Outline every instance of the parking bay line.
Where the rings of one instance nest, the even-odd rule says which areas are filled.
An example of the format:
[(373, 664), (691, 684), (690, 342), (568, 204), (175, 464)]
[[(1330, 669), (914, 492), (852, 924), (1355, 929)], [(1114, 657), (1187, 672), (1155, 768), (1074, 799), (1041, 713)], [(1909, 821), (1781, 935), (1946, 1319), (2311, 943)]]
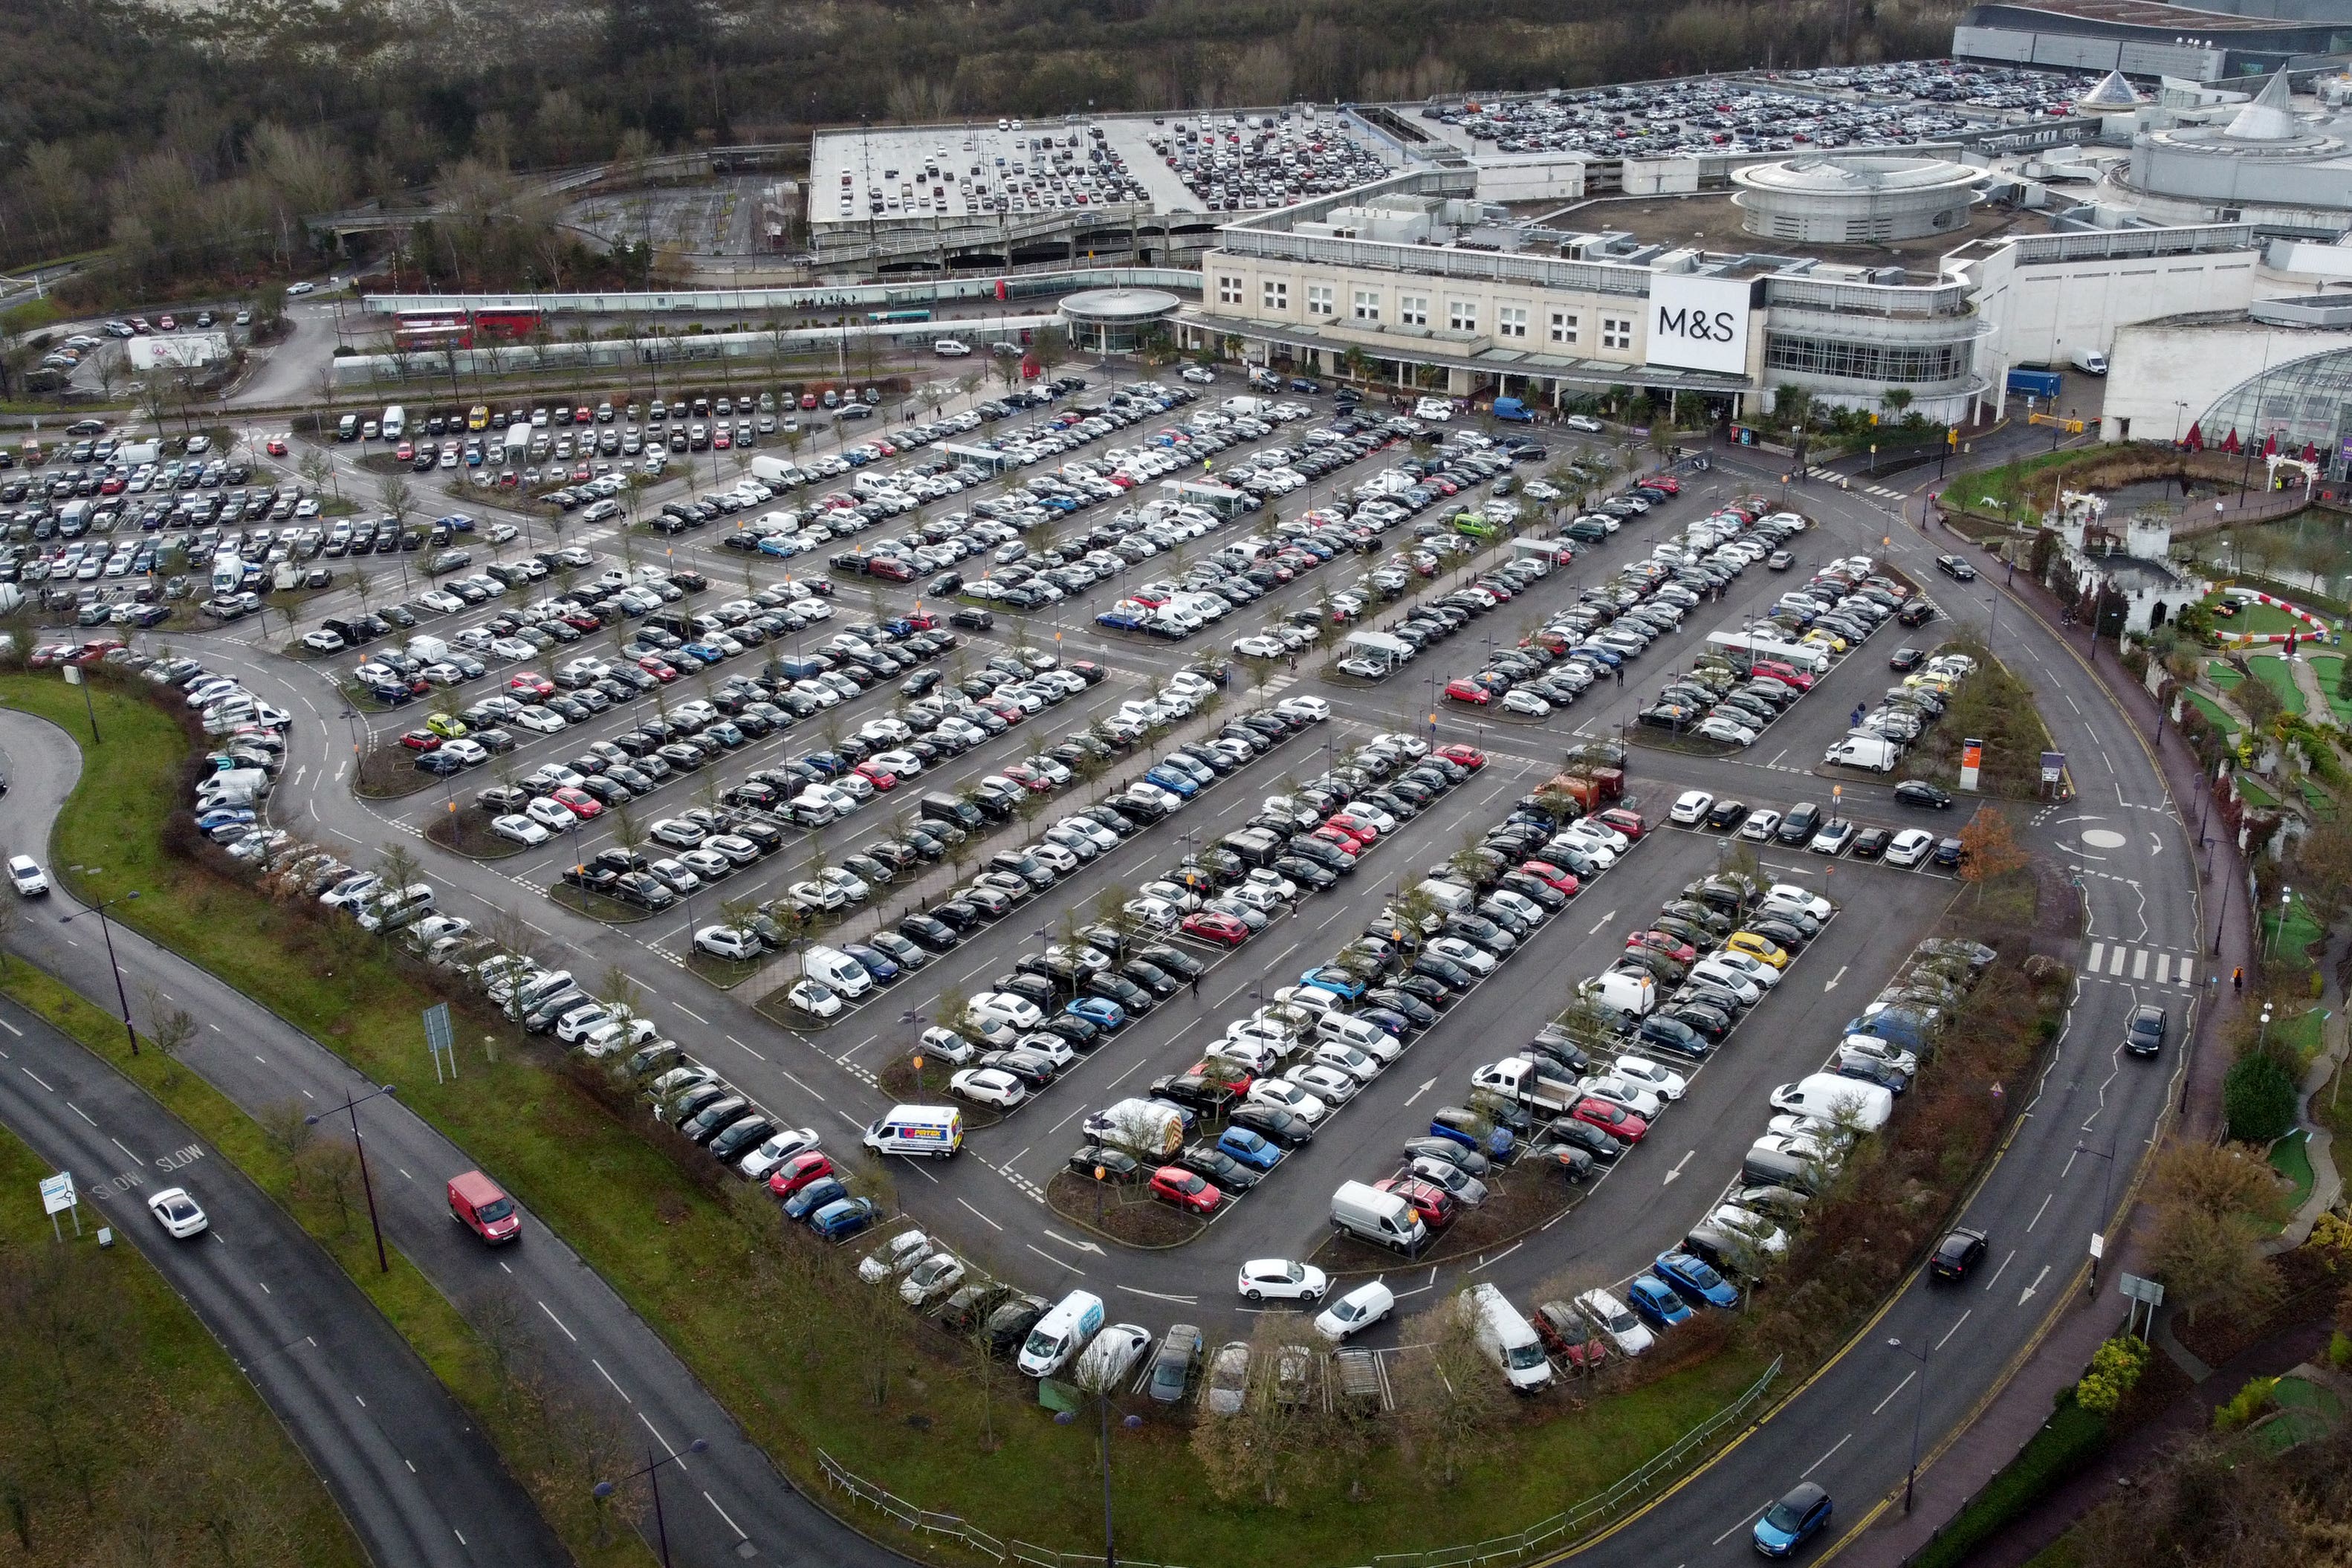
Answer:
[(1164, 1293), (1118, 1284), (1113, 1288), (1131, 1294), (1185, 1306), (1197, 1306), (1200, 1299), (1195, 1295), (1183, 1295)]
[(970, 1212), (1000, 1232), (1003, 1229), (1003, 1226), (971, 1205), (966, 1200), (959, 1196), (957, 1201)]
[(1027, 1249), (1058, 1267), (1084, 1278), (1085, 1271), (1043, 1250), (1030, 1243), (1024, 1243)]

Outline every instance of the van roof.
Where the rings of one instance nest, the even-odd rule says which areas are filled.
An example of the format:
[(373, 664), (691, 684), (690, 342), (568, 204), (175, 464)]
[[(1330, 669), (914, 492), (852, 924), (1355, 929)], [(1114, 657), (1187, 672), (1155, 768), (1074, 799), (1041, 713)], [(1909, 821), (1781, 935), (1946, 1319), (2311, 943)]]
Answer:
[(478, 1170), (466, 1172), (448, 1180), (448, 1190), (477, 1208), (505, 1196), (501, 1188)]

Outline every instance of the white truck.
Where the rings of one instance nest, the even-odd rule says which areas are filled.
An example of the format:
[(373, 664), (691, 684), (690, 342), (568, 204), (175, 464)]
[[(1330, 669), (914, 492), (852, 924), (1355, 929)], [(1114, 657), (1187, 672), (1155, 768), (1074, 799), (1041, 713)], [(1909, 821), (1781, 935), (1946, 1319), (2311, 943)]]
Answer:
[(1516, 1057), (1475, 1068), (1471, 1079), (1473, 1089), (1501, 1097), (1535, 1110), (1555, 1113), (1569, 1112), (1585, 1097), (1575, 1079), (1545, 1068), (1529, 1057)]

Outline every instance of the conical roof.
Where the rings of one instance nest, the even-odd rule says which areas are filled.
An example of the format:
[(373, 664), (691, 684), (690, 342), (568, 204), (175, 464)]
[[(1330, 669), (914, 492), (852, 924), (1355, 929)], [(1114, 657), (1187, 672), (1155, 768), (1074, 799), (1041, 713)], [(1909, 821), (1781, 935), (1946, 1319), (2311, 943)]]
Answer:
[(2284, 69), (2275, 74), (2254, 99), (2242, 107), (2223, 132), (2229, 140), (2269, 142), (2294, 140), (2301, 132), (2290, 110), (2290, 89)]
[(2095, 110), (2129, 110), (2138, 106), (2139, 100), (2137, 94), (2119, 71), (2111, 71), (2090, 90), (2076, 101), (2081, 108)]

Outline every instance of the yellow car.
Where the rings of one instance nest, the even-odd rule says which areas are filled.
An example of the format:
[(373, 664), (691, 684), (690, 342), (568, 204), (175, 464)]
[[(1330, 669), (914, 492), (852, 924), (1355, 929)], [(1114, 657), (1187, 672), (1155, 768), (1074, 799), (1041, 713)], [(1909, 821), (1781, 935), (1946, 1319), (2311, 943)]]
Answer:
[(453, 715), (436, 713), (426, 719), (425, 728), (430, 732), (446, 740), (463, 738), (468, 733), (468, 726), (461, 720)]
[(1790, 962), (1790, 954), (1770, 940), (1750, 931), (1742, 931), (1733, 934), (1725, 944), (1727, 950), (1746, 954), (1769, 964), (1777, 970), (1785, 970)]
[(1848, 644), (1844, 638), (1828, 630), (1817, 628), (1807, 632), (1801, 640), (1804, 643), (1826, 647), (1835, 653), (1843, 654), (1848, 650)]

